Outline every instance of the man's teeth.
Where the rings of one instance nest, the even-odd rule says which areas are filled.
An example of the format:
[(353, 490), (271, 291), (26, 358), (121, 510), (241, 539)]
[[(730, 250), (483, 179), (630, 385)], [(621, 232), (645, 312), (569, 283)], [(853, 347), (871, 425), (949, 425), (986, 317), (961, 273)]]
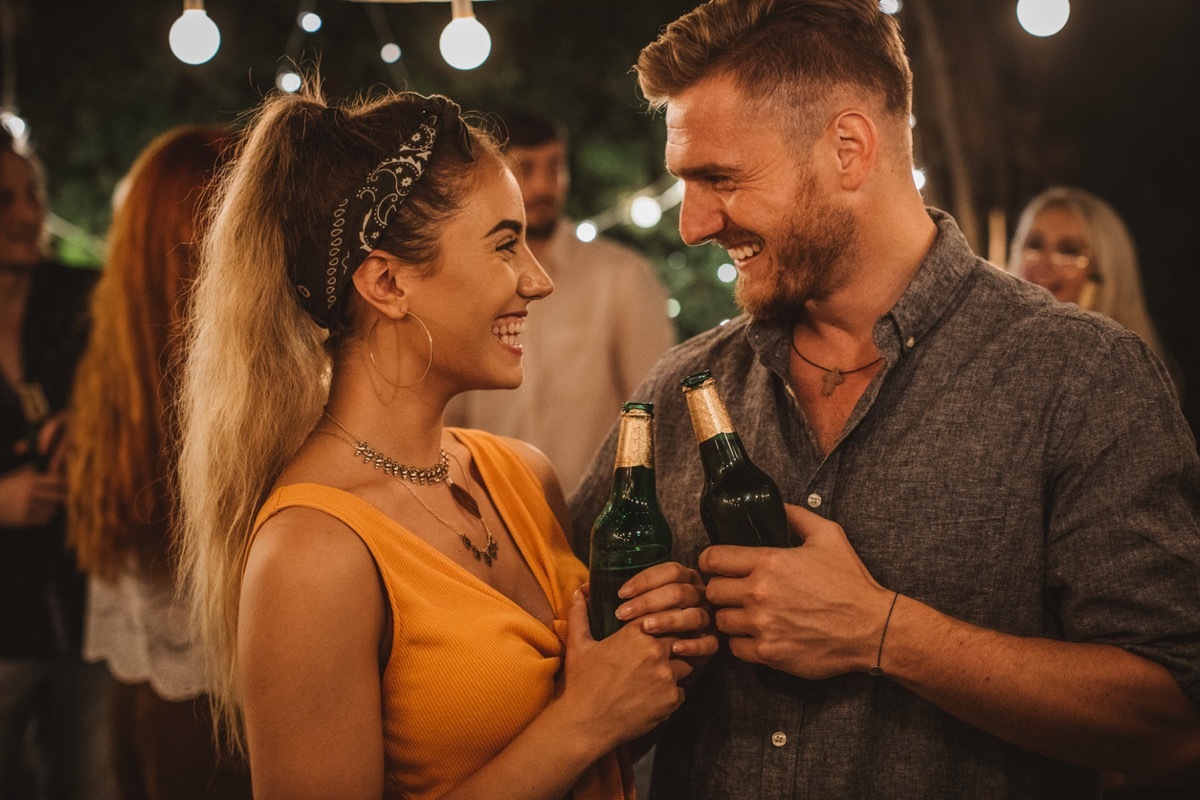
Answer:
[(523, 332), (524, 324), (524, 319), (518, 319), (492, 325), (492, 333), (499, 338), (501, 342), (507, 345), (514, 346), (519, 345), (519, 336)]
[(727, 248), (727, 251), (732, 258), (738, 261), (743, 261), (752, 257), (762, 250), (762, 243), (754, 243), (752, 244), (742, 245), (737, 247)]

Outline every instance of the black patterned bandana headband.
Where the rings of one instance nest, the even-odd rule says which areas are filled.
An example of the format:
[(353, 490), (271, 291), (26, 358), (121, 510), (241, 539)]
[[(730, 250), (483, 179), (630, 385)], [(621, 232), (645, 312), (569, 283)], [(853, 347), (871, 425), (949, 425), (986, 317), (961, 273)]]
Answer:
[(382, 160), (368, 175), (360, 188), (337, 204), (333, 212), (326, 257), (320, 269), (302, 270), (293, 275), (293, 282), (304, 309), (318, 324), (327, 329), (348, 279), (373, 249), (394, 215), (426, 168), (437, 137), (438, 117), (430, 114), (396, 153)]

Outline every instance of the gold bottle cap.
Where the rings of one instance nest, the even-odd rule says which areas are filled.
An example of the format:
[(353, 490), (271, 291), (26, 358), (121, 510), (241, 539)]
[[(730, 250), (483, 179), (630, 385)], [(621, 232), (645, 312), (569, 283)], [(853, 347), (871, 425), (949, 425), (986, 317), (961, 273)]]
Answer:
[(654, 469), (654, 462), (652, 428), (652, 412), (642, 406), (650, 404), (626, 404), (621, 413), (616, 456), (614, 469), (642, 466), (650, 469)]
[(718, 392), (715, 381), (710, 375), (703, 373), (696, 376), (691, 376), (683, 382), (683, 388), (697, 442), (703, 442), (718, 434), (731, 434), (735, 431), (728, 413)]

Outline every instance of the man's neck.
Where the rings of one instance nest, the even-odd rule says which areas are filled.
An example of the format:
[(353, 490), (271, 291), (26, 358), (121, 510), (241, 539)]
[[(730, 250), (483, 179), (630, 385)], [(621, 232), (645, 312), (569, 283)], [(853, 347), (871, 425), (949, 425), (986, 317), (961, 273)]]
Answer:
[(864, 226), (861, 230), (852, 264), (847, 264), (847, 279), (827, 297), (806, 303), (793, 335), (852, 357), (874, 347), (873, 332), (875, 322), (896, 304), (915, 276), (937, 233), (937, 227), (922, 206), (911, 206), (907, 213), (893, 214), (886, 226)]

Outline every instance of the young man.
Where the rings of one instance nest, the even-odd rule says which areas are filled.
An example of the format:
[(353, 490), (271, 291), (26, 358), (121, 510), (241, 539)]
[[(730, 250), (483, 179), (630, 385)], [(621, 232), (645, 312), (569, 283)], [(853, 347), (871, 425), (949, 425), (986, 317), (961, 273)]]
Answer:
[[(667, 113), (666, 167), (686, 182), (679, 230), (685, 242), (725, 246), (739, 270), (738, 299), (746, 314), (672, 350), (637, 393), (655, 403), (659, 501), (675, 533), (676, 558), (709, 574), (708, 598), (730, 646), (713, 660), (659, 740), (652, 798), (1097, 797), (1102, 769), (1184, 780), (1200, 763), (1200, 464), (1162, 366), (1135, 335), (1020, 282), (975, 257), (951, 217), (925, 206), (911, 179), (911, 76), (896, 24), (873, 0), (714, 0), (679, 19), (640, 55), (637, 75), (646, 98)], [(805, 543), (793, 549), (709, 547), (697, 511), (703, 475), (678, 380), (705, 367), (711, 369), (751, 457), (781, 484), (791, 527)], [(614, 444), (610, 439), (572, 501), (577, 551), (586, 547), (586, 526), (604, 500)], [(762, 663), (785, 673), (764, 681)]]
[(528, 112), (511, 112), (502, 116), (508, 139), (505, 154), (521, 188), (527, 219), (527, 238), (531, 251), (554, 281), (555, 291), (534, 310), (523, 335), (525, 379), (517, 390), (467, 393), (450, 403), (447, 424), (479, 428), (529, 441), (550, 457), (566, 492), (574, 488), (620, 413), (620, 409), (660, 355), (674, 343), (675, 334), (666, 309), (666, 295), (649, 261), (632, 249), (602, 236), (586, 243), (575, 237), (575, 224), (565, 217), (569, 172), (566, 132), (559, 123)]

